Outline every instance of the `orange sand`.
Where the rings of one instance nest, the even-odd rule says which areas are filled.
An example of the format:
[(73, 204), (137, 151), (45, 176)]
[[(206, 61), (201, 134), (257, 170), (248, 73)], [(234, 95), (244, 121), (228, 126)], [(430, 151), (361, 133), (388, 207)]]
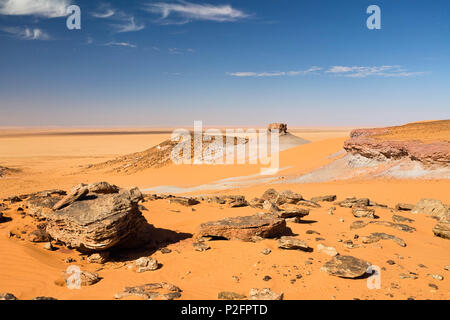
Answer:
[[(368, 290), (365, 279), (350, 280), (332, 277), (319, 269), (329, 257), (319, 252), (282, 251), (277, 248), (276, 240), (266, 240), (256, 243), (245, 243), (237, 241), (210, 241), (211, 251), (197, 252), (192, 249), (193, 240), (189, 238), (170, 245), (171, 253), (143, 252), (136, 254), (155, 257), (163, 266), (160, 270), (138, 274), (126, 269), (121, 262), (110, 262), (102, 266), (82, 261), (79, 253), (63, 248), (53, 252), (44, 251), (43, 245), (8, 237), (10, 231), (17, 233), (30, 228), (34, 221), (29, 217), (22, 219), (13, 204), (4, 214), (14, 219), (10, 222), (0, 224), (0, 292), (10, 292), (22, 299), (30, 299), (36, 296), (50, 296), (60, 299), (110, 299), (124, 287), (164, 281), (177, 285), (183, 290), (182, 299), (216, 299), (219, 291), (231, 291), (246, 294), (253, 288), (269, 287), (276, 292), (284, 291), (285, 299), (405, 299), (412, 296), (418, 299), (450, 299), (450, 272), (443, 269), (450, 264), (450, 241), (433, 236), (431, 229), (436, 221), (425, 216), (399, 213), (416, 220), (412, 225), (418, 230), (412, 234), (385, 227), (373, 225), (357, 230), (350, 230), (349, 226), (355, 220), (350, 209), (337, 207), (334, 216), (327, 213), (331, 204), (324, 203), (322, 208), (313, 210), (302, 224), (287, 223), (293, 232), (315, 249), (318, 242), (335, 247), (340, 254), (348, 254), (367, 260), (385, 270), (381, 274), (381, 290)], [(64, 135), (11, 135), (8, 129), (8, 134), (0, 135), (0, 165), (20, 169), (20, 173), (0, 179), (0, 199), (13, 195), (55, 188), (67, 189), (81, 182), (107, 181), (123, 187), (137, 186), (143, 189), (162, 185), (193, 186), (210, 183), (224, 178), (244, 176), (259, 173), (260, 167), (255, 165), (227, 166), (171, 166), (159, 169), (151, 169), (132, 175), (119, 175), (109, 172), (84, 172), (79, 166), (105, 161), (121, 155), (146, 149), (170, 137), (165, 133), (154, 134)], [(399, 202), (415, 203), (421, 198), (435, 198), (450, 204), (450, 180), (423, 181), (419, 180), (355, 180), (323, 183), (266, 185), (260, 184), (219, 192), (227, 194), (243, 194), (249, 199), (260, 195), (271, 186), (278, 190), (289, 189), (300, 193), (306, 198), (319, 195), (336, 194), (339, 200), (350, 196), (365, 197), (392, 207)], [(195, 211), (163, 200), (143, 203), (148, 210), (142, 212), (147, 220), (157, 228), (193, 234), (200, 223), (225, 217), (251, 215), (258, 211), (249, 207), (232, 209), (213, 204), (202, 204), (195, 207)], [(278, 182), (307, 172), (333, 161), (328, 156), (341, 150), (343, 142), (348, 135), (348, 130), (329, 129), (294, 131), (297, 135), (314, 142), (281, 153), (280, 166), (289, 168), (279, 173)], [(97, 271), (103, 279), (95, 285), (75, 291), (54, 284), (69, 265), (63, 262), (68, 256), (78, 260), (75, 264), (89, 271)], [(404, 249), (391, 241), (384, 241), (355, 249), (346, 249), (339, 240), (353, 240), (355, 234), (365, 236), (373, 232), (385, 232), (401, 238), (408, 244)], [(381, 220), (392, 221), (390, 209), (375, 209)], [(399, 279), (399, 273), (417, 272), (419, 279)], [(444, 281), (434, 280), (426, 274), (442, 274)], [(270, 248), (273, 252), (267, 256), (259, 253), (265, 248)], [(305, 234), (307, 230), (319, 231), (321, 236)], [(289, 282), (298, 274), (303, 276), (294, 283)], [(391, 258), (397, 263), (391, 266), (385, 262)], [(440, 287), (436, 290), (429, 287), (430, 282)], [(261, 280), (267, 275), (273, 278), (268, 282)], [(157, 237), (164, 238), (164, 230), (160, 230)], [(241, 278), (238, 283), (233, 280), (233, 275)], [(315, 241), (316, 236), (326, 239), (319, 242)], [(200, 193), (215, 193), (210, 189)], [(398, 284), (398, 289), (392, 288), (392, 283)], [(427, 268), (420, 268), (417, 264), (424, 264)], [(304, 264), (309, 258), (312, 264)]]

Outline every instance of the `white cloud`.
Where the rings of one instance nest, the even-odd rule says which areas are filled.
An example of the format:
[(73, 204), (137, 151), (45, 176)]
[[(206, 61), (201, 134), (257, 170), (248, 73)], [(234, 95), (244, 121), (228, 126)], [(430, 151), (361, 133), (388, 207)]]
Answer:
[(406, 70), (400, 66), (394, 65), (386, 65), (382, 66), (334, 66), (328, 69), (325, 73), (329, 73), (342, 76), (354, 78), (363, 78), (371, 76), (386, 77), (407, 77), (411, 76), (424, 74), (424, 72), (410, 72)]
[(145, 24), (136, 24), (134, 16), (128, 16), (122, 19), (126, 22), (122, 24), (114, 24), (113, 26), (116, 30), (116, 32), (121, 33), (139, 31), (145, 28)]
[(109, 4), (105, 3), (101, 3), (98, 7), (97, 11), (90, 14), (93, 16), (93, 17), (103, 19), (111, 17), (116, 14), (116, 10), (112, 8)]
[[(196, 4), (184, 1), (181, 1), (177, 3), (167, 3), (165, 2), (151, 3), (146, 6), (147, 11), (161, 15), (161, 20), (167, 23), (180, 24), (186, 23), (192, 20), (198, 20), (224, 22), (233, 21), (248, 17), (249, 15), (240, 10), (235, 9), (229, 5)], [(179, 20), (167, 21), (172, 15)], [(180, 22), (179, 18), (183, 18)]]
[(277, 72), (258, 72), (260, 73), (254, 72), (238, 72), (228, 73), (228, 76), (229, 75), (237, 77), (272, 77), (291, 76), (295, 76), (308, 74), (317, 72), (318, 71), (322, 70), (322, 68), (316, 67), (314, 66), (306, 70), (295, 71)]
[(186, 49), (174, 48), (168, 48), (168, 52), (171, 54), (177, 54), (190, 53), (194, 53), (195, 51), (194, 49), (190, 48)]
[(98, 18), (108, 18), (114, 15), (115, 13), (116, 12), (112, 9), (106, 9), (105, 11), (97, 12), (92, 13), (92, 16)]
[(49, 40), (51, 39), (49, 35), (42, 30), (38, 28), (29, 28), (9, 27), (5, 27), (7, 28), (2, 28), (3, 31), (23, 40)]
[(136, 48), (137, 46), (133, 44), (126, 42), (110, 42), (104, 45), (109, 46), (116, 46), (125, 47)]
[(72, 3), (72, 0), (0, 0), (0, 14), (5, 15), (32, 15), (49, 18), (62, 17), (67, 15), (66, 11), (68, 6)]

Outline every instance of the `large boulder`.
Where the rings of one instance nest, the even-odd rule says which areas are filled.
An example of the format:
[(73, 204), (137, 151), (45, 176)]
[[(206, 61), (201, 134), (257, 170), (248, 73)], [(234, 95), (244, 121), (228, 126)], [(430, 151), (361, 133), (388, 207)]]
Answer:
[(357, 278), (363, 276), (371, 265), (369, 262), (350, 256), (344, 256), (338, 255), (333, 257), (330, 261), (326, 262), (322, 268), (322, 271), (324, 271), (331, 275), (344, 278)]
[(450, 241), (450, 221), (441, 221), (435, 225), (433, 229), (433, 233), (437, 236), (445, 239), (449, 239)]
[(432, 199), (421, 199), (415, 206), (410, 213), (417, 214), (425, 214), (430, 215), (437, 218), (441, 220), (450, 220), (450, 212), (449, 208), (444, 205), (440, 200)]
[(98, 252), (114, 248), (127, 248), (136, 247), (146, 243), (150, 240), (150, 231), (151, 227), (139, 211), (138, 202), (143, 199), (142, 195), (136, 187), (132, 189), (122, 189), (118, 190), (114, 193), (102, 193), (90, 192), (84, 196), (60, 209), (47, 214), (47, 223), (46, 232), (54, 239), (63, 242), (69, 247), (77, 249), (83, 252)]
[(197, 238), (207, 237), (220, 238), (231, 240), (254, 241), (255, 237), (272, 238), (280, 236), (287, 232), (285, 220), (269, 214), (255, 214), (257, 215), (241, 217), (226, 218), (222, 220), (204, 223), (200, 225), (197, 234)]

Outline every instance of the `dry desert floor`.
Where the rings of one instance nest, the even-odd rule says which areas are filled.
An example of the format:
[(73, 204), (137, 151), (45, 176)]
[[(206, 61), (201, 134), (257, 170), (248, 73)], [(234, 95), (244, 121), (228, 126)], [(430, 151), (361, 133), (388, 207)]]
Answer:
[[(183, 289), (181, 299), (216, 299), (220, 291), (229, 291), (247, 295), (252, 288), (268, 288), (277, 293), (284, 292), (284, 299), (450, 299), (450, 271), (444, 268), (450, 265), (450, 241), (433, 235), (432, 229), (436, 221), (427, 216), (408, 213), (397, 213), (414, 220), (410, 225), (418, 230), (410, 233), (375, 224), (351, 231), (350, 226), (356, 219), (350, 209), (337, 206), (333, 215), (328, 214), (333, 203), (323, 202), (321, 208), (313, 209), (301, 223), (288, 222), (288, 226), (296, 236), (313, 248), (313, 252), (278, 249), (276, 240), (266, 239), (256, 242), (226, 241), (212, 241), (207, 244), (212, 248), (204, 252), (194, 250), (192, 237), (201, 223), (229, 217), (253, 215), (258, 211), (252, 207), (232, 208), (211, 203), (201, 203), (193, 209), (163, 200), (143, 202), (145, 219), (160, 231), (155, 236), (164, 238), (167, 231), (174, 231), (181, 236), (168, 246), (171, 252), (135, 252), (131, 258), (150, 256), (158, 260), (162, 267), (155, 271), (139, 273), (126, 269), (126, 258), (101, 265), (90, 263), (77, 251), (62, 247), (55, 251), (46, 251), (41, 243), (30, 243), (25, 237), (10, 237), (10, 233), (20, 234), (30, 229), (34, 219), (16, 210), (20, 203), (12, 205), (3, 214), (13, 220), (0, 224), (0, 293), (10, 292), (20, 299), (31, 299), (37, 296), (48, 296), (60, 299), (111, 299), (125, 287), (165, 281)], [(269, 179), (262, 177), (254, 178), (260, 171), (259, 165), (172, 165), (160, 168), (152, 168), (129, 174), (105, 170), (101, 171), (86, 170), (87, 165), (99, 163), (127, 154), (147, 149), (169, 138), (172, 129), (44, 129), (24, 129), (6, 128), (0, 130), (0, 166), (19, 170), (0, 179), (0, 199), (50, 189), (68, 189), (77, 184), (104, 181), (123, 187), (137, 186), (141, 191), (150, 193), (158, 187), (171, 186), (186, 191), (182, 195), (218, 194), (243, 195), (248, 199), (261, 196), (268, 188), (298, 192), (306, 199), (322, 195), (335, 194), (340, 201), (348, 197), (368, 198), (389, 207), (375, 209), (380, 221), (392, 221), (393, 209), (397, 203), (416, 203), (423, 198), (439, 199), (444, 203), (450, 203), (450, 180), (431, 180), (357, 179), (319, 183), (290, 183), (291, 179), (331, 163), (340, 154), (344, 142), (349, 136), (350, 128), (291, 128), (290, 132), (312, 142), (281, 152), (280, 160), (281, 171)], [(367, 289), (367, 279), (345, 279), (332, 276), (320, 269), (331, 257), (315, 249), (318, 243), (333, 247), (342, 255), (351, 255), (368, 261), (381, 268), (381, 289)], [(96, 284), (74, 291), (57, 283), (68, 266), (66, 258), (71, 258), (84, 270), (97, 272), (102, 279)], [(361, 244), (358, 239), (374, 232), (384, 232), (402, 238), (407, 245), (403, 248), (393, 241), (385, 240), (352, 248), (345, 245), (348, 240)], [(240, 183), (223, 183), (229, 178), (239, 178)], [(267, 255), (260, 253), (268, 247), (272, 252)]]

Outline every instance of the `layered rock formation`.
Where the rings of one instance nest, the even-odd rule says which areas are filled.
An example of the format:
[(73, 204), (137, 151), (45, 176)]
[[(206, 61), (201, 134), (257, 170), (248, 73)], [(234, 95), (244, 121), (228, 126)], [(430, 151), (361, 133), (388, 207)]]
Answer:
[[(64, 198), (54, 205), (54, 210), (46, 214), (47, 225), (46, 230), (51, 238), (64, 243), (68, 246), (86, 252), (95, 252), (107, 250), (113, 248), (131, 248), (147, 243), (150, 239), (150, 233), (151, 227), (139, 211), (138, 202), (144, 198), (138, 189), (120, 189), (105, 183), (88, 185), (80, 185), (76, 187)], [(80, 198), (80, 194), (85, 195)]]
[[(404, 126), (372, 129), (360, 129), (352, 131), (349, 140), (345, 141), (344, 148), (348, 153), (382, 161), (390, 159), (396, 160), (406, 158), (417, 161), (426, 166), (450, 167), (450, 120), (446, 120), (416, 124), (409, 124)], [(430, 133), (434, 128), (440, 134)]]

